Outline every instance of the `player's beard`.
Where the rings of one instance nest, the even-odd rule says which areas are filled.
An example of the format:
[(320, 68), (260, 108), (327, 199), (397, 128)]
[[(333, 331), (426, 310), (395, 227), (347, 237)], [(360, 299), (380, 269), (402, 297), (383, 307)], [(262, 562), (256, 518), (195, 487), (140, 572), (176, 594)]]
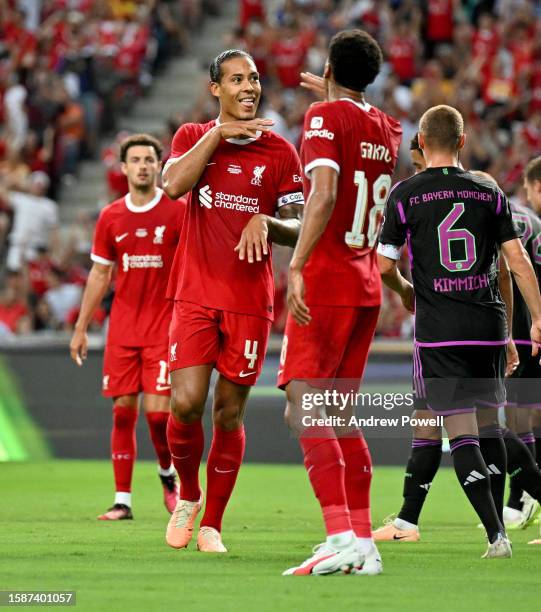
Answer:
[(150, 179), (143, 181), (139, 181), (132, 183), (132, 187), (137, 191), (140, 193), (147, 193), (155, 188), (155, 181), (151, 181)]
[(155, 186), (155, 181), (149, 176), (143, 179), (137, 178), (132, 184), (135, 190), (145, 194), (152, 190)]

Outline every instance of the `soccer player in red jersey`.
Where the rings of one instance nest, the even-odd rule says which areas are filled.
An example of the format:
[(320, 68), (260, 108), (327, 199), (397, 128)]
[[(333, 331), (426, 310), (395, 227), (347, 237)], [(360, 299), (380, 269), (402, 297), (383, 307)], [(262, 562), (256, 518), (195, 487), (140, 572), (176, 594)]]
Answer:
[[(286, 420), (290, 428), (299, 435), (305, 464), (312, 486), (321, 506), (328, 539), (305, 563), (284, 572), (295, 575), (326, 574), (354, 568), (361, 574), (380, 574), (383, 565), (371, 536), (369, 493), (371, 477), (371, 459), (365, 440), (357, 428), (342, 428), (338, 431), (311, 418), (321, 415), (314, 409), (307, 413), (305, 400), (317, 390), (330, 388), (342, 392), (357, 392), (362, 378), (381, 303), (381, 287), (375, 249), (381, 217), (390, 187), (401, 136), (399, 123), (365, 101), (363, 92), (378, 74), (382, 60), (381, 50), (373, 38), (359, 29), (340, 32), (332, 38), (323, 82), (311, 76), (313, 83), (325, 86), (326, 102), (313, 104), (305, 116), (301, 156), (305, 178), (305, 193), (309, 194), (302, 229), (289, 269), (288, 305), (290, 312), (286, 326), (278, 382), (287, 394)], [(327, 415), (331, 415), (332, 407), (327, 407)]]
[(142, 404), (147, 420), (151, 437), (159, 462), (159, 474), (163, 487), (165, 506), (172, 513), (178, 498), (178, 487), (167, 442), (166, 429), (169, 415), (170, 383), (168, 372), (168, 329), (172, 312), (171, 304), (166, 298), (167, 283), (185, 211), (185, 201), (172, 202), (157, 185), (161, 164), (161, 145), (154, 137), (144, 134), (135, 134), (122, 141), (120, 152), (122, 170), (128, 179), (129, 193), (102, 209), (97, 223), (91, 255), (93, 264), (84, 293), (80, 312), (70, 346), (72, 359), (81, 367), (87, 354), (87, 329), (110, 284), (113, 270), (116, 264), (115, 296), (112, 307), (104, 358), (103, 377), (103, 395), (113, 399), (112, 457), (116, 491), (114, 505), (98, 518), (102, 520), (132, 519), (131, 502), (131, 483), (136, 450), (135, 430), (138, 413), (138, 395), (143, 392)]
[(185, 548), (191, 540), (195, 519), (203, 504), (198, 475), (204, 444), (202, 418), (213, 368), (219, 372), (213, 395), (213, 438), (207, 462), (207, 488), (206, 505), (197, 540), (198, 549), (205, 552), (226, 552), (221, 539), (222, 518), (242, 461), (245, 443), (243, 415), (250, 388), (256, 381), (263, 363), (272, 317), (274, 291), (270, 242), (294, 246), (298, 235), (303, 199), (299, 158), (293, 146), (270, 130), (271, 120), (255, 118), (261, 92), (258, 72), (252, 58), (242, 50), (228, 50), (219, 55), (210, 66), (210, 91), (220, 102), (219, 118), (208, 123), (183, 125), (174, 136), (171, 156), (164, 169), (164, 186), (169, 196), (175, 198), (189, 192), (187, 213), (171, 276), (170, 288), (174, 303), (173, 319), (170, 331), (170, 364), (172, 387), (172, 413), (168, 426), (168, 439), (174, 463), (180, 478), (180, 500), (167, 528), (166, 541), (173, 548)]

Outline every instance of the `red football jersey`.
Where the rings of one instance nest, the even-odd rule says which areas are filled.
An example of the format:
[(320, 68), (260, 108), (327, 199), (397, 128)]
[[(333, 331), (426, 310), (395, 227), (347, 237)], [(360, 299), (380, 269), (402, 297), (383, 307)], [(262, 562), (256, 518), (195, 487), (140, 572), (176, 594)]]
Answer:
[(107, 343), (116, 345), (141, 347), (167, 343), (172, 311), (171, 303), (166, 298), (167, 284), (173, 259), (178, 243), (185, 210), (185, 200), (172, 201), (159, 188), (154, 199), (144, 206), (138, 207), (133, 205), (129, 194), (105, 207), (101, 212), (96, 226), (91, 256), (94, 262), (110, 265), (117, 264), (116, 288), (110, 319)]
[(401, 81), (407, 81), (413, 79), (416, 74), (415, 56), (416, 52), (416, 43), (413, 37), (394, 36), (389, 42), (388, 49), (389, 60), (394, 71)]
[(346, 98), (334, 102), (315, 103), (306, 113), (301, 151), (301, 156), (305, 177), (305, 193), (307, 198), (310, 191), (310, 172), (318, 166), (329, 166), (339, 172), (337, 199), (332, 215), (324, 232), (304, 268), (307, 305), (375, 306), (381, 304), (381, 284), (375, 248), (384, 207), (391, 185), (391, 178), (395, 165), (401, 138), (400, 123), (373, 106)]
[(277, 76), (282, 86), (286, 88), (294, 88), (298, 86), (300, 82), (300, 73), (303, 69), (310, 43), (307, 35), (299, 34), (293, 38), (287, 39), (279, 39), (271, 46), (271, 54), (275, 65)]
[(454, 15), (453, 0), (428, 0), (427, 5), (427, 14), (426, 35), (429, 40), (434, 41), (449, 41), (453, 38), (454, 24)]
[[(280, 205), (303, 204), (301, 169), (299, 157), (293, 146), (277, 134), (268, 132), (255, 139), (232, 139), (221, 141), (200, 178), (188, 196), (188, 208), (167, 294), (174, 299), (196, 303), (210, 308), (264, 317), (272, 319), (274, 288), (270, 247), (268, 256), (259, 262), (240, 261), (235, 248), (247, 223), (254, 214), (262, 213), (274, 217)], [(170, 161), (180, 157), (197, 143), (203, 135), (217, 124), (214, 120), (205, 124), (184, 124), (174, 136)]]

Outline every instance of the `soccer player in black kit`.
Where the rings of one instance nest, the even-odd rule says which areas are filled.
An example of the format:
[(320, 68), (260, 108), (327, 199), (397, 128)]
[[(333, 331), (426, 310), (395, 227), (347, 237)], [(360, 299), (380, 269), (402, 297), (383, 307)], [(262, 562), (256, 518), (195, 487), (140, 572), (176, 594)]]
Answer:
[[(426, 170), (397, 185), (389, 196), (378, 249), (380, 270), (385, 284), (400, 295), (404, 306), (415, 315), (414, 388), (417, 397), (438, 414), (442, 414), (449, 437), (454, 466), (459, 482), (486, 529), (489, 543), (485, 558), (511, 557), (511, 546), (497, 512), (491, 492), (487, 467), (480, 452), (475, 408), (485, 407), (478, 417), (482, 425), (493, 424), (497, 436), (497, 408), (506, 399), (503, 384), (507, 338), (506, 312), (498, 290), (497, 255), (501, 248), (531, 314), (532, 353), (537, 354), (541, 336), (541, 298), (532, 266), (520, 242), (505, 195), (494, 184), (459, 168), (458, 155), (465, 142), (462, 115), (452, 107), (441, 105), (429, 109), (420, 120), (419, 143), (427, 163)], [(412, 268), (413, 285), (402, 277), (396, 265), (402, 246), (407, 242)]]

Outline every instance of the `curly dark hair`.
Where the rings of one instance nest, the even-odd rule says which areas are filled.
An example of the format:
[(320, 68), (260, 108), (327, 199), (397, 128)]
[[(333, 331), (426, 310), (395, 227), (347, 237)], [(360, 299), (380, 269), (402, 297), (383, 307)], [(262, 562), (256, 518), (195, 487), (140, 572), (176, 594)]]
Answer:
[(222, 52), (217, 56), (214, 59), (210, 65), (209, 69), (210, 75), (210, 81), (214, 83), (220, 83), (222, 76), (223, 76), (221, 68), (222, 64), (227, 61), (239, 57), (245, 57), (253, 61), (253, 57), (245, 51), (238, 49), (230, 49)]
[(419, 151), (420, 154), (424, 156), (423, 151), (420, 146), (419, 143), (418, 137), (418, 133), (417, 133), (411, 138), (410, 142), (410, 146), (409, 147), (411, 151)]
[(532, 183), (537, 180), (541, 181), (541, 155), (531, 160), (527, 165), (524, 172), (524, 177), (528, 183)]
[(158, 160), (161, 160), (163, 152), (163, 148), (159, 140), (149, 134), (143, 133), (137, 133), (129, 136), (122, 141), (120, 145), (120, 161), (125, 163), (127, 158), (127, 153), (130, 148), (134, 146), (148, 146), (153, 147), (156, 153)]
[(329, 48), (329, 63), (336, 83), (342, 86), (356, 91), (363, 92), (369, 84), (373, 82), (380, 70), (383, 60), (382, 52), (378, 44), (373, 37), (363, 30), (356, 29), (341, 31), (332, 37)]

